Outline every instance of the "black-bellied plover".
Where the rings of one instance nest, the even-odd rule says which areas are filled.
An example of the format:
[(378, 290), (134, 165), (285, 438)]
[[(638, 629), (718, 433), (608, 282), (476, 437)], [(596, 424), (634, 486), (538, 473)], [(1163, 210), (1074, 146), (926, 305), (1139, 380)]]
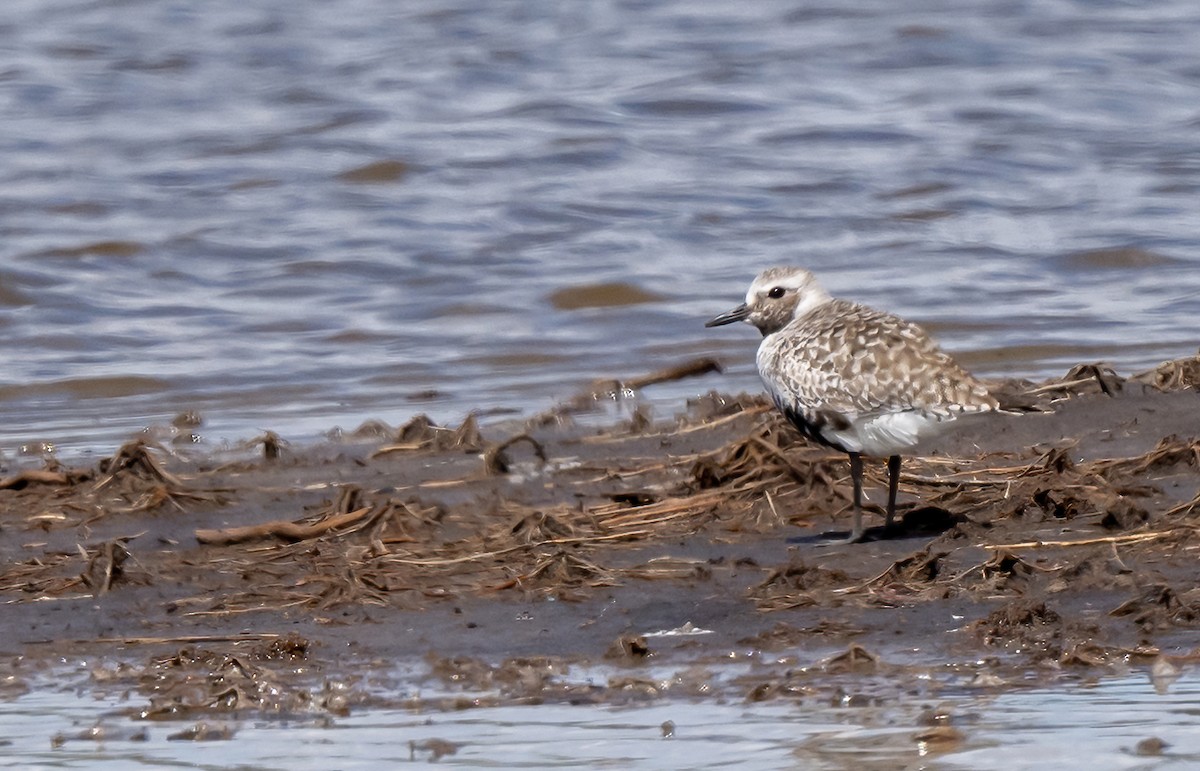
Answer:
[(889, 486), (885, 529), (892, 529), (902, 453), (944, 429), (959, 416), (1000, 410), (997, 402), (985, 387), (938, 348), (923, 329), (898, 317), (856, 303), (831, 297), (806, 269), (779, 267), (763, 271), (753, 280), (744, 303), (706, 323), (709, 328), (743, 320), (756, 326), (764, 336), (756, 354), (759, 373), (777, 407), (805, 437), (849, 454), (853, 483), (854, 523), (849, 542), (863, 540), (861, 501), (862, 455), (888, 458)]

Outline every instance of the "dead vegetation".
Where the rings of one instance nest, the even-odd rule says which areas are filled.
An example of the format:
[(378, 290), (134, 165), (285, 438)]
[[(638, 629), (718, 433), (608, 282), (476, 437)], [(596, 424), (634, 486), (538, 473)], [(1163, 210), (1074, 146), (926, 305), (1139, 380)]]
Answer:
[[(399, 429), (380, 428), (381, 444), (336, 475), (349, 479), (311, 488), (297, 480), (281, 486), (282, 439), (265, 433), (258, 489), (251, 464), (232, 478), (226, 466), (206, 471), (142, 441), (129, 443), (95, 469), (27, 471), (0, 481), (4, 512), (0, 525), (10, 557), (0, 569), (0, 590), (10, 602), (51, 601), (113, 593), (150, 583), (178, 588), (169, 610), (176, 618), (219, 619), (250, 613), (301, 610), (319, 617), (341, 607), (417, 609), (458, 597), (586, 599), (598, 590), (651, 581), (710, 582), (715, 574), (749, 573), (746, 602), (764, 613), (888, 608), (954, 600), (975, 602), (987, 609), (978, 637), (988, 646), (1021, 639), (1064, 661), (1083, 661), (1087, 629), (1061, 626), (1046, 600), (1102, 585), (1123, 595), (1112, 602), (1113, 617), (1140, 630), (1193, 625), (1200, 616), (1194, 591), (1165, 582), (1140, 557), (1149, 553), (1190, 555), (1200, 548), (1199, 442), (1193, 437), (1166, 436), (1144, 455), (1084, 459), (1065, 443), (1020, 452), (912, 459), (900, 483), (910, 502), (885, 552), (850, 546), (827, 552), (806, 545), (784, 566), (663, 555), (668, 545), (689, 542), (736, 544), (742, 539), (773, 538), (782, 526), (821, 528), (841, 520), (851, 504), (845, 457), (808, 444), (758, 398), (709, 396), (699, 400), (678, 424), (596, 435), (539, 433), (535, 422), (512, 436), (489, 442), (472, 416), (452, 430), (419, 416)], [(1119, 393), (1132, 381), (1158, 388), (1196, 388), (1194, 358), (1127, 381), (1099, 365), (1076, 368), (1060, 381), (1022, 388), (1037, 402)], [(441, 473), (393, 484), (369, 472), (413, 465)], [(174, 533), (153, 538), (92, 531), (145, 522)], [(824, 635), (846, 623), (827, 618), (804, 634)], [(884, 487), (882, 469), (869, 467), (867, 486)], [(703, 363), (673, 373), (684, 377), (706, 370)], [(233, 689), (238, 703), (253, 696)], [(1159, 586), (1152, 596), (1136, 587)]]

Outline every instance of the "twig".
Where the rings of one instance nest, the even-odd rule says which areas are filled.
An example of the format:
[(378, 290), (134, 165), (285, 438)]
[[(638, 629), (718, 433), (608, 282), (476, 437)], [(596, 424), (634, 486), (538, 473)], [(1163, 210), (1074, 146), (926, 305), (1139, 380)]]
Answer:
[(1198, 496), (1190, 501), (1182, 503), (1172, 508), (1165, 512), (1164, 516), (1173, 516), (1185, 513), (1189, 514), (1199, 506), (1200, 506), (1200, 496)]
[(381, 446), (372, 452), (369, 457), (373, 459), (386, 454), (398, 452), (407, 452), (420, 450), (424, 449), (428, 446), (428, 442), (407, 442), (405, 443), (398, 443)]
[(904, 473), (900, 476), (900, 481), (935, 486), (990, 486), (1003, 485), (1011, 481), (1004, 479), (989, 480), (971, 479), (954, 479), (949, 475), (942, 477), (923, 476), (914, 474)]
[(1064, 540), (1056, 541), (1034, 541), (1006, 544), (980, 544), (981, 548), (992, 550), (1049, 547), (1069, 547), (1104, 543), (1117, 544), (1135, 543), (1154, 540), (1185, 532), (1195, 532), (1195, 528), (1174, 528), (1170, 530), (1102, 537), (1068, 541)]
[(632, 389), (640, 389), (648, 386), (666, 382), (676, 381), (713, 372), (722, 373), (721, 365), (715, 359), (708, 357), (701, 357), (691, 361), (662, 369), (646, 375), (619, 382)]
[(640, 524), (644, 521), (649, 521), (654, 517), (688, 511), (716, 503), (728, 497), (726, 493), (716, 491), (683, 498), (673, 499), (630, 509), (624, 507), (616, 508), (613, 514), (603, 510), (593, 510), (593, 514), (600, 517), (600, 525), (604, 528), (611, 528), (628, 524)]
[(72, 481), (70, 475), (65, 472), (46, 469), (35, 469), (23, 471), (17, 474), (0, 480), (0, 489), (21, 489), (30, 484), (68, 484)]
[(769, 490), (765, 492), (765, 497), (769, 507), (776, 521), (781, 521), (784, 519), (780, 516)]
[(1068, 381), (1058, 381), (1034, 388), (1028, 389), (1025, 393), (1029, 395), (1033, 395), (1060, 389), (1065, 389), (1088, 383), (1097, 382), (1097, 378), (1094, 376)]
[(636, 536), (651, 535), (653, 531), (643, 530), (641, 531), (631, 531), (601, 536), (574, 537), (568, 538), (552, 539), (509, 547), (489, 552), (481, 552), (456, 558), (434, 559), (417, 559), (387, 558), (388, 563), (422, 566), (443, 566), (464, 563), (501, 555), (524, 549), (531, 549), (549, 545), (560, 545), (601, 541), (628, 539)]
[[(241, 633), (222, 635), (188, 635), (157, 637), (105, 637), (78, 639), (71, 641), (76, 644), (109, 644), (113, 643), (130, 645), (176, 643), (192, 644), (197, 643), (228, 642), (244, 642), (279, 639), (282, 635), (275, 633)], [(45, 644), (53, 641), (40, 641), (26, 644)]]
[(509, 438), (489, 449), (485, 452), (483, 457), (485, 472), (492, 475), (498, 475), (507, 474), (510, 469), (510, 462), (505, 451), (519, 442), (525, 442), (531, 445), (534, 453), (544, 467), (548, 460), (543, 444), (527, 433), (522, 433)]
[(737, 412), (712, 421), (706, 421), (699, 424), (678, 429), (672, 433), (673, 436), (681, 435), (703, 430), (709, 430), (747, 416), (752, 416), (775, 409), (772, 405), (751, 405)]
[(211, 529), (195, 530), (195, 537), (201, 544), (226, 545), (273, 537), (291, 541), (300, 541), (319, 536), (331, 530), (354, 522), (371, 512), (373, 507), (369, 506), (330, 517), (309, 525), (286, 520), (277, 520), (258, 525), (215, 530)]

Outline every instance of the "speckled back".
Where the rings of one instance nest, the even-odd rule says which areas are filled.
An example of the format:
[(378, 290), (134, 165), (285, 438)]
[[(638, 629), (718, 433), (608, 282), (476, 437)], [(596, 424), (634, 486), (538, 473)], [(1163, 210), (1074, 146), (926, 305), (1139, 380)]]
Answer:
[(803, 413), (811, 420), (833, 413), (852, 421), (866, 415), (913, 410), (938, 418), (998, 409), (998, 405), (984, 386), (941, 351), (920, 327), (895, 316), (844, 300), (830, 300), (763, 339), (756, 358), (761, 376), (781, 408)]

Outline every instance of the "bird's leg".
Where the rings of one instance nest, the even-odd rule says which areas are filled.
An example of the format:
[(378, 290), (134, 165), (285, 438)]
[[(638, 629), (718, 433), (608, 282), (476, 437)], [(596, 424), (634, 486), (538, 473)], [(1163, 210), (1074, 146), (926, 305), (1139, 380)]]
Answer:
[(885, 527), (885, 531), (890, 531), (893, 525), (901, 462), (901, 456), (897, 455), (891, 455), (888, 460), (889, 484), (888, 500)]
[(826, 546), (858, 543), (862, 541), (864, 536), (864, 530), (862, 522), (862, 470), (863, 466), (860, 453), (853, 452), (849, 453), (851, 474), (853, 482), (853, 498), (854, 520), (852, 531), (848, 539), (831, 542), (827, 544), (819, 544), (819, 546)]
[(860, 453), (853, 452), (849, 453), (851, 473), (853, 484), (853, 501), (854, 517), (853, 530), (847, 542), (856, 543), (862, 540), (864, 533), (862, 522), (862, 461)]

